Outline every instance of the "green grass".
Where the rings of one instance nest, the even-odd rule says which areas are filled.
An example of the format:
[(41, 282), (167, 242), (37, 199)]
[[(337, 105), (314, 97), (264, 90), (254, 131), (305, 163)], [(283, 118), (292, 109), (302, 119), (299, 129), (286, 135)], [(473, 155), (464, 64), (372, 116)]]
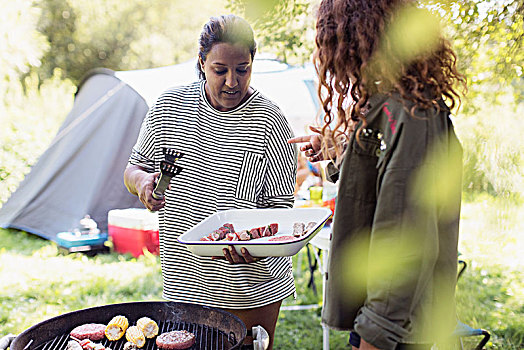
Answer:
[[(90, 257), (80, 254), (65, 255), (52, 243), (21, 231), (0, 229), (0, 279), (2, 283), (0, 290), (0, 336), (10, 333), (18, 334), (32, 325), (57, 315), (88, 307), (129, 301), (150, 300), (161, 300), (161, 273), (158, 257), (149, 254), (136, 259), (129, 255), (105, 254)], [(490, 331), (492, 338), (486, 349), (521, 349), (524, 345), (524, 291), (522, 249), (522, 204), (509, 202), (489, 197), (477, 197), (463, 205), (460, 246), (461, 257), (468, 262), (469, 267), (459, 281), (457, 290), (458, 314), (460, 319), (471, 326), (484, 328)], [(322, 331), (320, 320), (322, 285), (318, 269), (313, 273), (317, 294), (307, 286), (311, 276), (308, 266), (306, 249), (294, 257), (297, 299), (290, 297), (284, 301), (284, 306), (306, 305), (317, 304), (316, 308), (304, 310), (284, 310), (280, 313), (275, 340), (275, 349), (322, 349)], [(348, 339), (348, 333), (330, 330), (331, 349), (344, 349)], [(466, 341), (467, 348), (473, 348), (480, 338), (476, 337)]]
[(89, 258), (81, 254), (63, 255), (55, 244), (25, 233), (13, 230), (0, 230), (0, 238), (2, 245), (0, 252), (0, 278), (2, 285), (0, 292), (0, 334), (10, 333), (17, 334), (32, 325), (54, 316), (87, 307), (127, 301), (152, 300), (159, 300), (161, 296), (160, 266), (156, 256), (149, 255), (135, 259), (128, 255), (104, 254)]
[(504, 198), (494, 198), (484, 195), (469, 198), (468, 204), (463, 204), (459, 248), (463, 259), (470, 265), (459, 281), (457, 291), (457, 307), (460, 318), (471, 326), (489, 330), (492, 336), (488, 349), (522, 349), (524, 345), (524, 280), (522, 271), (524, 271), (524, 205)]

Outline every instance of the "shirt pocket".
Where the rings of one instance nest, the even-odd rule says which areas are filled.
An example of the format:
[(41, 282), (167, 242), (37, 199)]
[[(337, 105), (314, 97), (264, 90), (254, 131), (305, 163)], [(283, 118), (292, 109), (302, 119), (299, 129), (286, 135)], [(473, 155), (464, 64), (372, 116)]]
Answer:
[(249, 151), (245, 151), (241, 167), (235, 195), (236, 198), (252, 202), (256, 202), (257, 198), (262, 191), (267, 162), (263, 154)]
[(376, 160), (381, 154), (381, 142), (383, 135), (379, 130), (374, 130), (369, 128), (367, 129), (363, 129), (357, 142), (356, 136), (353, 140), (353, 149), (355, 153), (366, 156), (371, 157)]
[(340, 183), (339, 191), (349, 198), (367, 203), (376, 203), (376, 178), (378, 172), (376, 168), (379, 157), (380, 144), (380, 140), (366, 133), (362, 133), (359, 143), (354, 137), (351, 146), (347, 158), (344, 162), (341, 177), (346, 180)]

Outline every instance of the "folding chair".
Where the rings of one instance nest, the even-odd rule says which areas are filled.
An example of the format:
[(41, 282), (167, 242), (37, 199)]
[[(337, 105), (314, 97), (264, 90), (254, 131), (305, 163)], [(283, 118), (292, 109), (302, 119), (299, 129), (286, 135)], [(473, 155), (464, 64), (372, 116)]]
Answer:
[[(462, 338), (466, 337), (477, 336), (484, 336), (479, 343), (474, 349), (477, 350), (482, 350), (485, 345), (486, 345), (490, 338), (490, 333), (486, 330), (478, 328), (476, 329), (469, 326), (459, 321), (458, 321), (457, 325), (453, 333), (452, 332), (452, 337), (458, 338), (459, 343), (461, 349), (464, 349)], [(467, 267), (467, 263), (463, 260), (458, 259), (459, 269), (457, 277), (457, 281), (459, 279)]]
[(483, 329), (475, 329), (459, 321), (452, 335), (454, 337), (458, 338), (461, 349), (464, 349), (462, 338), (464, 337), (479, 336), (483, 336), (483, 337), (476, 347), (473, 349), (478, 350), (482, 350), (485, 345), (486, 345), (490, 338), (490, 333)]

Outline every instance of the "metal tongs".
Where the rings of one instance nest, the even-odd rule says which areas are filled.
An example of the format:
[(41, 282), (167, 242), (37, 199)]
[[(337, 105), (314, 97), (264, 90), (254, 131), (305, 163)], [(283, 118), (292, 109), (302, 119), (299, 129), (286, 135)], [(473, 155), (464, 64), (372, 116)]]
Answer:
[(183, 156), (183, 153), (179, 151), (177, 151), (173, 149), (165, 148), (164, 146), (163, 151), (164, 156), (165, 154), (165, 158), (166, 162), (173, 164)]
[(182, 157), (183, 153), (181, 152), (166, 148), (163, 148), (163, 152), (165, 156), (165, 160), (161, 161), (160, 168), (161, 173), (157, 179), (155, 187), (152, 193), (153, 198), (159, 200), (164, 198), (164, 193), (166, 189), (167, 189), (172, 178), (177, 175), (182, 171), (181, 167), (173, 164)]

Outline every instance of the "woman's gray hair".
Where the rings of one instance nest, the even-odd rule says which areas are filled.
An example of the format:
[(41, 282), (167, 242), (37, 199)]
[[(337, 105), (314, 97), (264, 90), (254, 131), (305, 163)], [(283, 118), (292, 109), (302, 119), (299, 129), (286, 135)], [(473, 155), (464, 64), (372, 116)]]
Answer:
[[(254, 39), (254, 34), (252, 29), (248, 22), (242, 18), (235, 15), (231, 14), (217, 17), (211, 17), (209, 21), (204, 26), (199, 39), (199, 49), (198, 56), (205, 62), (206, 59), (209, 52), (215, 44), (220, 43), (240, 44), (249, 49), (252, 58), (253, 60), (256, 52), (256, 43)], [(200, 79), (206, 79), (205, 75), (199, 62), (197, 62), (197, 70)]]

